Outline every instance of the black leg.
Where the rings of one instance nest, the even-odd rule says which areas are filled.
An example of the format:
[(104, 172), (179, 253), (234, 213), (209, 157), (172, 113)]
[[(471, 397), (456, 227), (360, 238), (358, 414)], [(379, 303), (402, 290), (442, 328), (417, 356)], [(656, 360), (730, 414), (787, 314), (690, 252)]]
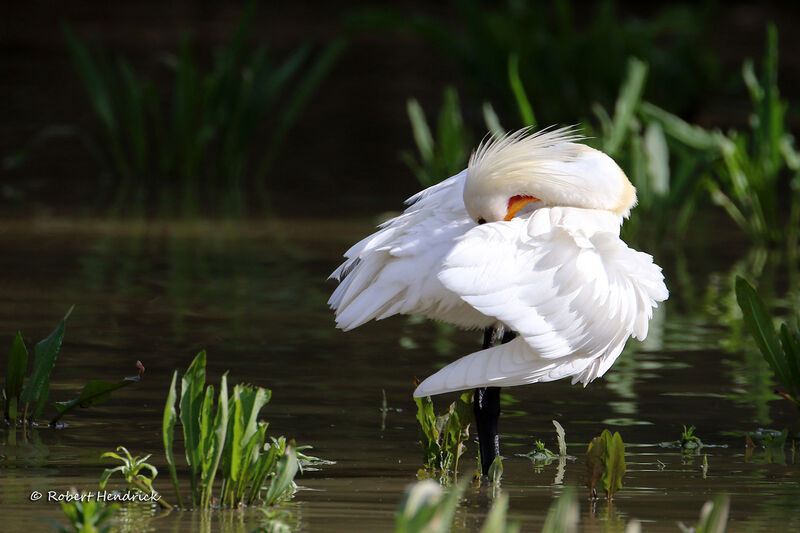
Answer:
[[(496, 457), (500, 455), (500, 450), (498, 430), (498, 423), (500, 412), (500, 387), (482, 387), (474, 390), (474, 411), (479, 443), (482, 474), (487, 476), (489, 468)], [(503, 331), (503, 329), (487, 328), (484, 332), (483, 350), (493, 346), (498, 333), (502, 332), (502, 343), (508, 342), (514, 338), (515, 334), (510, 331)]]
[(489, 468), (494, 460), (500, 453), (498, 429), (498, 422), (500, 411), (500, 387), (484, 387), (475, 389), (474, 394), (474, 412), (477, 429), (480, 452), (482, 474), (487, 476)]

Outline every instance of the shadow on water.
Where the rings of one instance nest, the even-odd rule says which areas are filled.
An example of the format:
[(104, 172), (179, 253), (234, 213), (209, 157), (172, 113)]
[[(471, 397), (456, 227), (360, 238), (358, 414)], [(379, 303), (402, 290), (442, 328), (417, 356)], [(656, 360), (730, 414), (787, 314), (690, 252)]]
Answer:
[[(184, 368), (199, 349), (208, 350), (210, 382), (230, 369), (229, 382), (244, 381), (272, 389), (273, 398), (264, 411), (272, 435), (286, 434), (314, 447), (313, 454), (338, 462), (299, 477), (300, 490), (288, 508), (298, 529), (305, 531), (391, 531), (396, 504), (422, 464), (411, 397), (414, 376), (423, 377), (479, 344), (478, 334), (398, 316), (345, 334), (335, 329), (326, 301), (334, 284), (324, 281), (348, 245), (368, 232), (373, 224), (362, 221), (305, 220), (165, 223), (45, 219), (5, 224), (1, 234), (0, 278), (5, 296), (0, 306), (0, 330), (6, 343), (19, 328), (27, 338), (42, 338), (67, 306), (75, 304), (53, 379), (52, 401), (74, 394), (88, 377), (107, 378), (131, 373), (133, 360), (141, 359), (148, 369), (142, 382), (113, 396), (108, 403), (69, 416), (64, 429), (1, 430), (0, 501), (10, 520), (3, 531), (46, 530), (42, 517), (64, 521), (57, 502), (30, 501), (31, 491), (95, 490), (105, 463), (99, 455), (122, 444), (138, 455), (150, 453), (161, 473), (154, 485), (166, 495), (171, 493), (161, 442), (161, 414), (173, 368)], [(656, 258), (664, 267), (672, 298), (656, 312), (646, 343), (631, 342), (607, 376), (585, 388), (560, 382), (505, 389), (501, 430), (506, 458), (502, 489), (511, 495), (510, 514), (528, 530), (540, 529), (548, 507), (565, 486), (585, 486), (585, 444), (605, 427), (621, 433), (628, 444), (626, 485), (612, 503), (581, 501), (581, 530), (621, 532), (633, 516), (643, 521), (643, 531), (678, 531), (675, 522), (695, 523), (702, 502), (721, 492), (732, 495), (730, 531), (773, 531), (777, 522), (787, 530), (800, 528), (796, 456), (788, 447), (783, 457), (746, 449), (744, 435), (762, 428), (796, 427), (797, 412), (772, 393), (772, 374), (742, 328), (732, 289), (736, 273), (760, 280), (763, 293), (789, 310), (797, 299), (797, 282), (788, 278), (781, 257), (733, 252), (720, 245), (718, 250), (687, 247), (685, 256), (666, 251)], [(200, 512), (174, 512), (165, 517), (148, 508), (129, 508), (121, 515), (121, 531), (252, 531), (262, 518), (256, 509), (211, 514), (210, 522), (202, 522)], [(516, 454), (530, 451), (536, 438), (554, 444), (553, 418), (565, 427), (570, 451), (579, 461), (536, 466)], [(455, 531), (478, 530), (492, 501), (491, 490), (474, 487), (468, 490), (456, 516)], [(682, 425), (694, 425), (706, 446), (693, 456), (658, 444), (679, 438)], [(474, 469), (473, 444), (461, 462), (466, 476)], [(453, 398), (434, 399), (439, 406)], [(387, 408), (381, 412), (383, 389)]]

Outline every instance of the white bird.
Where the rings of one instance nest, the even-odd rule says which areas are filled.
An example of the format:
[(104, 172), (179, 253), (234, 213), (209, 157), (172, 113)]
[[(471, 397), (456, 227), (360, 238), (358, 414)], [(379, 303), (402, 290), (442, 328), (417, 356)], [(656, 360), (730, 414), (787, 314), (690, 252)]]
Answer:
[(466, 170), (409, 198), (407, 210), (345, 252), (346, 261), (330, 275), (340, 282), (329, 301), (340, 329), (350, 330), (370, 320), (381, 319), (397, 314), (420, 315), (470, 329), (499, 327), (519, 333), (512, 341), (464, 356), (424, 380), (414, 392), (415, 398), (472, 388), (509, 386), (571, 378), (585, 384), (604, 374), (620, 354), (629, 336), (645, 340), (654, 307), (669, 296), (662, 273), (650, 255), (630, 249), (619, 237), (621, 224), (637, 201), (635, 189), (620, 168), (608, 155), (578, 142), (583, 138), (568, 127), (531, 134), (526, 129), (481, 144), (472, 156)]

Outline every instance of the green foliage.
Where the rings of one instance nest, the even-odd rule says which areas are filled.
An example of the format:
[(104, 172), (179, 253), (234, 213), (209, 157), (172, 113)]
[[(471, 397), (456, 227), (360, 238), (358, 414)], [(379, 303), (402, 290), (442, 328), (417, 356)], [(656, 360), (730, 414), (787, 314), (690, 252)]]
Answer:
[[(438, 482), (428, 479), (416, 483), (409, 487), (398, 506), (395, 522), (395, 533), (445, 533), (450, 531), (459, 502), (467, 486), (466, 480), (454, 485), (446, 492)], [(519, 523), (508, 523), (507, 516), (509, 499), (507, 494), (502, 494), (494, 501), (480, 532), (485, 533), (515, 533), (521, 530)]]
[[(793, 139), (785, 123), (789, 104), (780, 99), (777, 81), (778, 56), (778, 40), (776, 26), (769, 25), (767, 31), (767, 47), (760, 78), (756, 76), (752, 60), (744, 62), (742, 72), (754, 109), (749, 134), (732, 131), (721, 143), (722, 162), (715, 170), (716, 181), (709, 183), (713, 201), (725, 209), (729, 214), (758, 244), (771, 245), (786, 242), (796, 248), (800, 221), (800, 156), (794, 146)], [(788, 195), (792, 202), (790, 221), (781, 220), (779, 206), (782, 195)], [(790, 187), (786, 176), (792, 174)]]
[(704, 446), (700, 438), (694, 435), (695, 426), (689, 426), (688, 428), (684, 424), (680, 442), (682, 450), (698, 450)]
[(89, 495), (80, 495), (76, 492), (72, 494), (75, 500), (67, 502), (61, 502), (61, 506), (70, 523), (70, 527), (56, 526), (61, 533), (109, 533), (112, 529), (112, 524), (108, 523), (119, 508), (118, 504), (107, 505), (102, 502), (96, 501)]
[(773, 324), (773, 320), (755, 290), (746, 280), (737, 276), (735, 284), (735, 291), (738, 304), (742, 311), (744, 321), (761, 352), (777, 378), (781, 381), (786, 389), (782, 396), (800, 407), (800, 320), (796, 318), (792, 326), (782, 323), (777, 333)]
[(408, 152), (403, 153), (402, 157), (423, 187), (428, 187), (463, 170), (466, 166), (471, 137), (464, 124), (459, 105), (458, 94), (454, 88), (448, 86), (443, 92), (443, 102), (439, 112), (435, 140), (427, 121), (424, 111), (416, 99), (410, 99), (407, 103), (407, 110), (412, 129), (414, 139), (419, 155), (418, 161)]
[(20, 402), (26, 404), (25, 413), (29, 414), (29, 405), (33, 408), (28, 419), (32, 420), (39, 417), (48, 398), (50, 385), (50, 375), (62, 343), (65, 329), (65, 321), (72, 312), (71, 308), (53, 332), (47, 337), (35, 345), (34, 352), (33, 370), (26, 386), (20, 396)]
[[(172, 87), (163, 95), (154, 81), (136, 73), (132, 65), (123, 57), (108, 58), (102, 51), (92, 51), (65, 25), (63, 31), (75, 69), (103, 132), (93, 144), (101, 167), (114, 178), (115, 207), (132, 206), (143, 211), (180, 209), (184, 214), (194, 214), (200, 206), (229, 210), (241, 210), (249, 192), (265, 194), (267, 173), (290, 127), (345, 46), (343, 41), (335, 41), (313, 58), (309, 45), (294, 51), (279, 63), (272, 59), (265, 45), (251, 46), (251, 24), (256, 6), (255, 1), (248, 3), (229, 43), (215, 54), (210, 69), (206, 71), (194, 56), (190, 39), (185, 35), (177, 56), (171, 56), (166, 62), (173, 75)], [(265, 123), (272, 125), (266, 132)]]
[(119, 389), (141, 381), (142, 374), (144, 367), (140, 367), (140, 374), (136, 376), (126, 377), (117, 382), (112, 382), (101, 380), (95, 380), (86, 384), (78, 397), (72, 400), (63, 402), (55, 402), (54, 405), (58, 413), (49, 424), (54, 425), (66, 414), (76, 408), (87, 408), (93, 405), (104, 403), (108, 400), (112, 392)]
[(540, 440), (536, 440), (534, 443), (534, 449), (530, 452), (524, 455), (529, 458), (535, 462), (543, 462), (551, 460), (558, 457), (559, 455), (546, 448), (546, 446), (544, 442)]
[(647, 63), (634, 58), (629, 58), (625, 78), (620, 88), (612, 117), (599, 103), (594, 105), (593, 110), (600, 128), (595, 133), (588, 129), (589, 143), (607, 153), (621, 166), (637, 190), (638, 204), (624, 230), (627, 234), (647, 239), (660, 238), (668, 231), (675, 235), (682, 235), (687, 229), (696, 204), (699, 180), (697, 179), (698, 159), (687, 152), (673, 151), (671, 155), (662, 124), (642, 111), (650, 105), (642, 100), (649, 70)]
[(174, 454), (174, 431), (176, 422), (180, 419), (183, 430), (185, 453), (190, 476), (192, 504), (206, 509), (211, 507), (214, 482), (217, 472), (222, 469), (222, 482), (219, 495), (220, 504), (232, 507), (254, 504), (259, 498), (265, 505), (273, 505), (291, 496), (295, 490), (294, 478), (301, 466), (301, 461), (320, 462), (315, 458), (299, 454), (296, 445), (282, 437), (267, 442), (266, 434), (267, 424), (258, 419), (260, 411), (269, 400), (271, 393), (266, 389), (240, 384), (235, 386), (229, 397), (226, 375), (222, 375), (218, 399), (214, 408), (214, 386), (205, 384), (206, 370), (206, 354), (203, 350), (196, 356), (182, 378), (180, 396), (176, 393), (177, 371), (174, 373), (163, 416), (163, 433), (166, 457), (179, 505), (183, 506), (180, 493)]
[(543, 441), (537, 439), (534, 443), (534, 449), (526, 454), (520, 454), (530, 459), (535, 463), (543, 463), (548, 464), (557, 458), (568, 458), (567, 453), (564, 428), (554, 419), (552, 422), (556, 430), (559, 453), (555, 453), (548, 449)]
[(420, 431), (420, 440), (424, 453), (424, 469), (431, 474), (439, 473), (442, 477), (458, 474), (458, 461), (466, 449), (465, 443), (469, 437), (469, 428), (473, 415), (473, 398), (472, 391), (461, 393), (459, 398), (450, 405), (446, 413), (437, 416), (434, 411), (433, 403), (429, 397), (414, 399), (417, 406), (417, 419)]
[[(742, 228), (757, 245), (786, 244), (790, 251), (796, 252), (800, 235), (800, 158), (786, 124), (788, 103), (780, 99), (777, 81), (777, 30), (771, 24), (767, 29), (767, 49), (760, 78), (756, 76), (753, 63), (747, 60), (741, 69), (754, 108), (750, 132), (731, 131), (727, 135), (717, 131), (710, 132), (692, 125), (650, 104), (642, 104), (642, 115), (660, 123), (666, 133), (682, 145), (680, 151), (690, 150), (689, 155), (702, 163), (700, 170), (708, 173), (708, 177), (703, 180), (714, 203), (722, 207), (736, 224)], [(790, 206), (789, 219), (781, 217), (782, 198), (788, 198)]]
[[(101, 476), (100, 483), (100, 489), (104, 489), (110, 477), (116, 472), (120, 472), (123, 476), (130, 489), (140, 491), (149, 495), (155, 495), (156, 491), (153, 488), (152, 484), (158, 474), (157, 468), (147, 462), (152, 455), (152, 453), (140, 458), (139, 456), (132, 456), (125, 446), (117, 446), (117, 452), (123, 452), (124, 456), (113, 452), (106, 452), (101, 455), (101, 458), (113, 458), (123, 463), (115, 468), (105, 469)], [(165, 502), (160, 496), (158, 502), (161, 506), (168, 509), (173, 507)], [(145, 474), (141, 473), (144, 469), (150, 472), (150, 478)]]
[(601, 434), (590, 442), (586, 452), (588, 476), (587, 481), (592, 498), (596, 498), (598, 489), (605, 491), (607, 499), (612, 499), (615, 492), (622, 488), (622, 479), (626, 470), (625, 455), (625, 447), (619, 432), (612, 434), (606, 429)]
[(683, 533), (724, 533), (727, 528), (730, 504), (730, 498), (726, 495), (721, 495), (716, 497), (713, 501), (707, 501), (701, 509), (700, 518), (696, 527), (688, 527), (681, 523), (678, 524)]
[(579, 506), (574, 488), (567, 487), (559, 496), (549, 509), (542, 529), (542, 533), (571, 533), (576, 532), (580, 516), (579, 511)]
[[(58, 355), (64, 337), (66, 321), (74, 308), (70, 308), (58, 325), (48, 336), (35, 345), (31, 374), (25, 384), (29, 355), (20, 331), (16, 333), (9, 354), (5, 386), (2, 396), (4, 400), (3, 414), (6, 420), (14, 426), (22, 419), (22, 423), (33, 423), (41, 415), (49, 396), (50, 386), (50, 376)], [(86, 385), (78, 398), (65, 402), (55, 402), (54, 406), (58, 413), (49, 423), (55, 426), (62, 416), (78, 407), (86, 408), (107, 401), (112, 391), (139, 381), (144, 368), (137, 362), (140, 367), (140, 376), (125, 378), (120, 382), (92, 381)]]

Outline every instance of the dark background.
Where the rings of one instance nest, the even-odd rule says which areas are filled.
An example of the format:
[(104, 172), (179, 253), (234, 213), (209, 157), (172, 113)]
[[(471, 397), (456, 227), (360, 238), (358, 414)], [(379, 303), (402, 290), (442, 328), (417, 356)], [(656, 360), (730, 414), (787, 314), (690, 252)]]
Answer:
[[(413, 35), (378, 30), (351, 32), (349, 45), (290, 131), (271, 176), (276, 213), (286, 216), (334, 216), (369, 215), (399, 206), (399, 202), (420, 187), (399, 156), (400, 151), (414, 149), (405, 104), (408, 98), (417, 97), (431, 117), (439, 107), (443, 86), (453, 84), (461, 90), (462, 103), (470, 98), (460, 69), (447, 57)], [(138, 71), (166, 81), (168, 73), (159, 63), (160, 52), (176, 52), (183, 34), (190, 30), (197, 56), (201, 59), (229, 38), (244, 4), (187, 1), (92, 2), (79, 0), (68, 2), (5, 2), (0, 20), (0, 156), (18, 149), (49, 124), (75, 124), (90, 131), (98, 125), (74, 71), (59, 26), (62, 21), (68, 22), (79, 37), (126, 56)], [(707, 44), (720, 60), (724, 79), (736, 80), (703, 97), (703, 104), (684, 117), (703, 126), (743, 127), (750, 108), (740, 73), (741, 61), (749, 56), (759, 61), (763, 53), (766, 23), (773, 21), (778, 26), (781, 97), (794, 102), (800, 94), (800, 39), (795, 31), (799, 22), (797, 2), (719, 2), (713, 7), (715, 15), (707, 36)], [(90, 176), (97, 172), (93, 162), (75, 139), (55, 139), (38, 148), (36, 155), (19, 168), (3, 169), (0, 202), (6, 214), (83, 214), (88, 208)], [(357, 2), (260, 3), (253, 25), (253, 39), (269, 43), (278, 54), (309, 42), (322, 45), (345, 32), (347, 18), (358, 10), (377, 5)], [(448, 19), (453, 8), (448, 3), (396, 2), (392, 7), (410, 14), (422, 12)], [(646, 18), (666, 3), (618, 2), (619, 16)], [(576, 18), (591, 16), (591, 3), (573, 2)], [(788, 117), (792, 125), (799, 123), (796, 112)]]

